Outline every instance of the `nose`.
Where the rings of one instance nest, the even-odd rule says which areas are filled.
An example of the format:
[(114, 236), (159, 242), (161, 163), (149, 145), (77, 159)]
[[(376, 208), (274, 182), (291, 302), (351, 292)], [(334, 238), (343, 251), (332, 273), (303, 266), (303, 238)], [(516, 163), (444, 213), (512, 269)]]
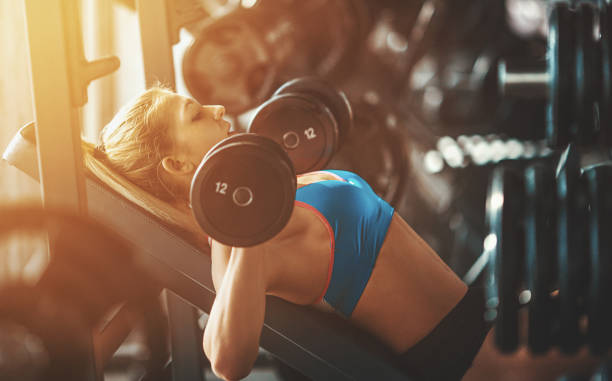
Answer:
[(225, 107), (221, 105), (205, 105), (203, 106), (202, 106), (205, 112), (209, 114), (213, 119), (214, 120), (219, 120), (224, 116), (225, 112)]

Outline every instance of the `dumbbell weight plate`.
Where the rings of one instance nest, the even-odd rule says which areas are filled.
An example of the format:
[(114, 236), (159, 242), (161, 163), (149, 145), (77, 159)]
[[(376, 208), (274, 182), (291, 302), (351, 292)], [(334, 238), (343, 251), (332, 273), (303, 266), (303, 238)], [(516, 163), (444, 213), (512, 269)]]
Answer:
[(308, 94), (321, 101), (332, 113), (337, 123), (338, 129), (338, 147), (342, 144), (353, 129), (353, 113), (351, 105), (343, 91), (338, 90), (328, 82), (316, 77), (303, 77), (294, 79), (285, 83), (275, 91), (274, 96), (293, 93)]
[(570, 142), (570, 132), (572, 123), (573, 99), (574, 88), (573, 84), (574, 72), (574, 18), (567, 4), (563, 3), (555, 3), (550, 15), (547, 59), (548, 73), (550, 73), (549, 99), (547, 127), (547, 138), (553, 146), (562, 146)]
[(573, 145), (569, 145), (562, 155), (557, 170), (557, 200), (558, 204), (557, 233), (557, 258), (560, 308), (560, 333), (559, 342), (561, 350), (566, 353), (574, 353), (582, 343), (582, 339), (579, 326), (579, 320), (583, 306), (579, 303), (585, 289), (587, 267), (585, 262), (588, 251), (588, 239), (586, 235), (586, 197), (584, 188), (580, 178), (580, 161), (579, 154)]
[(596, 56), (597, 46), (594, 35), (594, 27), (595, 11), (591, 4), (586, 3), (582, 3), (577, 7), (576, 20), (577, 35), (576, 40), (575, 80), (576, 90), (576, 119), (577, 123), (571, 124), (574, 129), (572, 133), (575, 141), (579, 143), (587, 143), (592, 142), (596, 133), (595, 129), (594, 108), (597, 99), (598, 85), (596, 82)]
[(490, 250), (487, 285), (487, 309), (496, 310), (495, 343), (502, 352), (511, 352), (517, 349), (518, 343), (518, 291), (521, 281), (523, 257), (523, 228), (520, 223), (523, 208), (524, 188), (521, 177), (514, 170), (504, 167), (498, 167), (493, 172), (487, 199), (487, 218), (490, 234), (495, 236), (496, 242), (494, 246), (485, 249)]
[(547, 165), (543, 163), (537, 163), (525, 168), (525, 188), (526, 192), (525, 217), (526, 284), (531, 293), (531, 299), (528, 306), (528, 346), (533, 353), (545, 353), (551, 345), (551, 328), (553, 316), (553, 308), (550, 293), (554, 285), (555, 237), (555, 196), (555, 180), (553, 170)]
[(601, 60), (601, 70), (600, 72), (601, 78), (599, 82), (601, 87), (600, 92), (599, 108), (600, 122), (600, 138), (604, 143), (608, 145), (612, 143), (612, 56), (612, 24), (612, 12), (605, 3), (601, 8), (599, 17), (601, 38), (600, 44)]
[(231, 14), (213, 22), (203, 29), (201, 33), (186, 52), (183, 61), (183, 74), (185, 83), (190, 93), (202, 104), (223, 104), (229, 114), (237, 114), (254, 107), (261, 102), (272, 92), (272, 88), (276, 75), (276, 66), (265, 42), (259, 38), (257, 31), (235, 14)]
[(591, 352), (600, 355), (606, 353), (612, 342), (612, 305), (610, 298), (612, 292), (612, 199), (609, 197), (612, 191), (612, 166), (605, 165), (592, 168), (583, 173), (587, 180), (590, 206), (589, 218), (590, 242), (590, 274), (588, 298), (588, 332), (587, 336)]
[(239, 134), (225, 139), (212, 148), (202, 161), (192, 181), (190, 197), (194, 216), (204, 231), (216, 240), (230, 246), (247, 247), (261, 243), (273, 237), (286, 225), (292, 213), (296, 187), (296, 179), (292, 164), (288, 156), (276, 143), (265, 137), (252, 134)]
[(606, 360), (603, 364), (601, 364), (593, 375), (590, 381), (608, 381), (612, 380), (612, 363), (610, 360)]
[[(39, 206), (13, 206), (7, 205), (0, 208), (0, 247), (15, 237), (29, 241), (33, 238), (43, 238), (51, 247), (49, 263), (34, 286), (8, 288), (0, 287), (0, 320), (8, 320), (22, 324), (41, 339), (50, 357), (50, 366), (47, 373), (40, 379), (51, 380), (82, 380), (88, 378), (92, 371), (86, 367), (90, 362), (91, 330), (102, 322), (105, 315), (118, 305), (127, 302), (134, 318), (158, 300), (159, 289), (150, 275), (139, 266), (130, 245), (105, 226), (90, 219), (51, 209), (43, 209)], [(164, 337), (163, 325), (158, 325), (155, 338), (146, 335), (152, 344), (158, 337)], [(148, 346), (152, 357), (158, 347)], [(147, 314), (147, 322), (160, 317)]]
[(277, 142), (288, 154), (298, 174), (321, 169), (325, 167), (337, 149), (338, 143), (338, 126), (332, 113), (323, 103), (311, 95), (294, 93), (274, 96), (269, 100), (262, 104), (249, 124), (249, 132), (265, 136)]
[(405, 189), (410, 158), (406, 137), (396, 129), (387, 125), (386, 121), (394, 117), (380, 104), (375, 106), (364, 102), (353, 102), (354, 110), (354, 127), (351, 134), (329, 163), (330, 168), (352, 171), (358, 174), (370, 184), (375, 192), (392, 205), (397, 205), (405, 194)]
[[(328, 53), (325, 57), (317, 66), (316, 74), (327, 78), (334, 77), (346, 78), (352, 72), (351, 69), (355, 69), (354, 61), (359, 53), (362, 43), (366, 37), (371, 25), (370, 15), (365, 0), (340, 0), (342, 1), (326, 2), (324, 6), (326, 10), (325, 15), (331, 18), (331, 22), (327, 23), (330, 26), (331, 32), (323, 30), (325, 40), (330, 42)], [(337, 10), (334, 13), (329, 11), (333, 9)]]

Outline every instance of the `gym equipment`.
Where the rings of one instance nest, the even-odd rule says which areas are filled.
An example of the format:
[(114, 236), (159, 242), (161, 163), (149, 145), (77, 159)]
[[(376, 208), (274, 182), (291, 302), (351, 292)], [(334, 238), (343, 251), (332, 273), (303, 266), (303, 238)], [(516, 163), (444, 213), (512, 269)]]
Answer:
[[(0, 321), (20, 327), (39, 341), (43, 350), (22, 365), (25, 370), (32, 361), (40, 367), (40, 379), (59, 379), (78, 380), (87, 379), (90, 352), (88, 351), (92, 330), (102, 324), (109, 314), (119, 305), (125, 303), (135, 323), (138, 317), (145, 317), (146, 336), (150, 355), (147, 370), (154, 373), (162, 366), (167, 355), (165, 347), (165, 320), (158, 301), (159, 288), (151, 276), (135, 262), (132, 250), (128, 244), (102, 225), (88, 219), (32, 206), (5, 206), (0, 209), (3, 218), (0, 222), (0, 241), (24, 234), (46, 235), (53, 250), (48, 265), (34, 286), (12, 285), (0, 290)], [(97, 355), (102, 362), (108, 361), (104, 348)], [(0, 368), (0, 374), (12, 364), (2, 364)], [(11, 352), (11, 347), (1, 348)]]
[[(516, 181), (505, 167), (496, 168), (491, 179), (487, 208), (487, 218), (491, 232), (496, 238), (496, 245), (485, 242), (485, 251), (490, 245), (490, 270), (486, 281), (489, 288), (489, 316), (498, 318), (499, 337), (496, 342), (502, 351), (513, 350), (515, 342), (506, 338), (518, 334), (512, 322), (519, 306), (511, 300), (509, 313), (501, 301), (502, 290), (511, 290), (506, 294), (518, 297), (523, 283), (526, 289), (521, 295), (528, 307), (527, 345), (533, 353), (544, 353), (554, 346), (568, 354), (574, 353), (586, 343), (592, 353), (598, 355), (606, 353), (612, 344), (612, 329), (608, 324), (612, 316), (609, 296), (612, 290), (611, 259), (612, 237), (608, 234), (611, 223), (612, 200), (608, 197), (612, 183), (612, 164), (608, 159), (586, 166), (584, 159), (595, 152), (586, 151), (582, 155), (574, 145), (570, 144), (559, 157), (555, 175), (549, 162), (534, 162), (524, 169), (525, 189), (520, 192), (506, 184)], [(525, 236), (525, 267), (516, 263), (521, 259), (508, 260), (500, 265), (512, 247), (505, 244), (509, 240), (521, 240), (520, 234)], [(520, 204), (525, 199), (524, 217), (514, 214), (514, 225), (504, 225), (503, 215), (510, 213), (505, 207), (508, 203)], [(586, 331), (581, 322), (588, 317)]]
[(280, 144), (290, 157), (298, 174), (322, 169), (329, 163), (330, 159), (350, 133), (353, 127), (353, 115), (351, 106), (344, 93), (335, 89), (332, 85), (321, 79), (312, 77), (305, 77), (291, 80), (280, 87), (269, 100), (263, 103), (258, 109), (249, 124), (248, 131), (268, 137)]
[(369, 18), (364, 0), (343, 0), (331, 2), (320, 0), (305, 2), (294, 0), (273, 1), (269, 0), (260, 0), (251, 8), (241, 8), (225, 16), (212, 20), (200, 30), (193, 44), (185, 54), (183, 62), (183, 75), (189, 92), (202, 104), (223, 104), (229, 114), (237, 114), (254, 107), (270, 95), (274, 86), (292, 77), (310, 75), (328, 78), (348, 73), (352, 64), (351, 59), (359, 50), (360, 42), (365, 36), (369, 27)]
[(352, 102), (353, 110), (353, 126), (338, 150), (333, 156), (327, 167), (355, 172), (365, 179), (375, 192), (393, 206), (398, 206), (405, 194), (409, 173), (410, 154), (408, 143), (409, 139), (403, 132), (404, 125), (395, 125), (399, 123), (396, 114), (381, 104), (371, 104), (363, 100)]
[(193, 214), (204, 231), (218, 241), (231, 246), (247, 247), (261, 243), (275, 236), (287, 223), (292, 213), (297, 185), (294, 168), (289, 157), (278, 144), (268, 138), (254, 134), (237, 134), (223, 140), (215, 145), (205, 156), (192, 180), (190, 197)]
[[(407, 376), (398, 363), (400, 359), (376, 339), (353, 326), (347, 325), (345, 320), (337, 316), (287, 302), (278, 298), (269, 296), (266, 300), (266, 314), (261, 336), (260, 346), (311, 379), (350, 380), (406, 380)], [(186, 238), (178, 232), (170, 230), (167, 226), (92, 178), (86, 178), (89, 212), (96, 218), (105, 221), (132, 244), (139, 262), (159, 281), (161, 286), (176, 293), (175, 299), (187, 307), (186, 301), (206, 312), (210, 311), (215, 295), (210, 272), (210, 256), (205, 245)], [(13, 138), (19, 142), (13, 142), (2, 157), (20, 170), (36, 168), (35, 142), (24, 138), (32, 135), (24, 131)], [(28, 174), (38, 180), (37, 172), (31, 170)], [(185, 369), (178, 368), (176, 374)], [(192, 337), (198, 334), (194, 331)]]
[(560, 144), (566, 144), (570, 139), (570, 130), (573, 120), (571, 116), (573, 100), (573, 79), (572, 70), (574, 58), (572, 54), (573, 38), (572, 32), (574, 28), (568, 4), (559, 4), (552, 9), (550, 17), (548, 54), (550, 57), (547, 61), (548, 70), (551, 76), (550, 80), (549, 95), (550, 102), (548, 106), (547, 136), (550, 141)]
[(554, 266), (556, 262), (555, 227), (556, 197), (550, 197), (554, 194), (555, 178), (552, 169), (544, 163), (534, 163), (526, 168), (524, 173), (526, 201), (525, 206), (525, 243), (526, 287), (531, 293), (531, 299), (528, 306), (528, 347), (535, 353), (545, 353), (551, 345), (551, 329), (553, 317), (551, 294), (551, 286), (555, 278)]
[(183, 64), (183, 76), (188, 89), (194, 98), (203, 104), (223, 104), (229, 114), (239, 113), (252, 107), (266, 97), (271, 90), (277, 74), (277, 68), (273, 61), (271, 49), (249, 23), (241, 21), (237, 15), (231, 15), (214, 22), (205, 30), (203, 36), (195, 40), (193, 44), (185, 54)]
[(600, 61), (597, 67), (602, 76), (598, 79), (601, 87), (599, 94), (601, 98), (598, 107), (600, 121), (599, 124), (600, 130), (598, 131), (605, 143), (609, 145), (612, 140), (612, 135), (606, 127), (612, 125), (612, 40), (610, 35), (610, 31), (612, 27), (611, 13), (609, 7), (602, 4), (599, 16), (601, 38), (599, 55)]
[(87, 379), (87, 344), (89, 330), (81, 315), (74, 307), (47, 295), (41, 295), (40, 291), (24, 285), (6, 285), (0, 289), (0, 354), (3, 360), (0, 366), (0, 376), (3, 380), (12, 381), (22, 380), (35, 381), (50, 379), (77, 380)]
[(495, 342), (502, 352), (513, 352), (518, 347), (518, 289), (520, 285), (520, 272), (523, 262), (523, 245), (522, 224), (518, 223), (522, 218), (523, 202), (522, 196), (523, 180), (518, 173), (510, 168), (500, 166), (494, 169), (487, 199), (487, 222), (493, 243), (489, 244), (490, 248), (488, 281), (486, 285), (486, 294), (487, 298), (486, 307), (488, 311), (486, 317), (492, 317), (489, 311), (495, 311)]
[(571, 145), (562, 153), (557, 170), (557, 237), (557, 252), (558, 282), (560, 309), (560, 331), (559, 344), (562, 351), (566, 353), (575, 353), (581, 344), (581, 335), (579, 325), (579, 319), (581, 312), (581, 297), (585, 288), (586, 260), (587, 225), (586, 214), (587, 203), (584, 185), (580, 178), (580, 158), (575, 146)]
[[(589, 2), (581, 2), (572, 6), (564, 2), (556, 2), (552, 7), (549, 21), (548, 50), (546, 68), (531, 71), (517, 70), (514, 63), (500, 62), (498, 73), (499, 87), (504, 94), (522, 97), (542, 96), (548, 99), (547, 113), (546, 136), (549, 144), (556, 147), (563, 147), (571, 142), (581, 145), (596, 143), (610, 144), (610, 98), (612, 82), (610, 76), (610, 23), (609, 19), (610, 5), (603, 2), (598, 6)], [(594, 36), (597, 29), (601, 36)]]
[(612, 294), (612, 275), (610, 271), (612, 267), (612, 238), (610, 234), (610, 229), (612, 222), (612, 201), (609, 196), (612, 184), (612, 165), (600, 165), (586, 170), (583, 175), (587, 180), (590, 208), (589, 218), (590, 242), (590, 279), (586, 298), (588, 306), (587, 314), (589, 323), (587, 335), (588, 343), (592, 353), (597, 354), (605, 354), (612, 343), (612, 328), (609, 323), (612, 319), (612, 308), (609, 299)]
[(595, 129), (599, 126), (596, 123), (595, 114), (598, 97), (597, 91), (600, 81), (596, 66), (597, 44), (594, 38), (595, 16), (595, 8), (583, 2), (576, 8), (575, 25), (577, 33), (575, 37), (576, 50), (575, 61), (575, 121), (572, 133), (576, 138), (578, 143), (588, 143), (596, 133)]
[(590, 380), (593, 381), (607, 381), (612, 380), (612, 363), (608, 360), (602, 364), (595, 372)]

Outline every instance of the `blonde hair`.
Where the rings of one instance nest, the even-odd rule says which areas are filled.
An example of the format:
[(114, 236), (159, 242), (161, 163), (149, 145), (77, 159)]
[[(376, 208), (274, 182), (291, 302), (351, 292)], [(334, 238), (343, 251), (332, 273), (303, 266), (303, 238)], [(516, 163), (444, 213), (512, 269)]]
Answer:
[(174, 149), (173, 142), (168, 133), (169, 117), (164, 108), (172, 92), (164, 87), (157, 86), (147, 90), (124, 106), (103, 129), (100, 135), (100, 146), (84, 140), (82, 148), (85, 167), (92, 174), (121, 195), (167, 223), (201, 237), (203, 232), (194, 230), (194, 221), (192, 216), (176, 208), (176, 202), (186, 203), (188, 199), (179, 199), (169, 185), (160, 178), (159, 169), (162, 158)]

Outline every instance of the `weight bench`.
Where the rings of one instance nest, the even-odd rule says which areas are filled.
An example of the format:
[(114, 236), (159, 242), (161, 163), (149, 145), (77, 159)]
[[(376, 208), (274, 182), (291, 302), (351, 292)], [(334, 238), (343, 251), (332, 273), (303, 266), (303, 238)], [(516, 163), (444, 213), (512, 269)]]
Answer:
[[(335, 315), (292, 304), (275, 297), (267, 296), (265, 318), (261, 336), (260, 346), (288, 365), (314, 380), (405, 380), (409, 378), (401, 369), (397, 357), (384, 345), (368, 334), (350, 325), (343, 319)], [(195, 307), (209, 314), (215, 295), (210, 269), (209, 247), (197, 247), (145, 211), (125, 199), (96, 179), (87, 176), (86, 185), (88, 209), (91, 216), (105, 223), (134, 246), (138, 259), (164, 287)], [(14, 137), (3, 155), (3, 159), (38, 181), (38, 169), (34, 125), (30, 124), (22, 128)], [(172, 332), (175, 328), (170, 315), (171, 338), (194, 342), (193, 353), (177, 353), (172, 344), (173, 364), (185, 360), (182, 356), (199, 357), (202, 350), (200, 337), (196, 325), (184, 327), (182, 332)], [(173, 304), (186, 305), (178, 298), (170, 299)], [(189, 313), (189, 309), (182, 308), (183, 313)], [(175, 379), (179, 379), (175, 371)]]

